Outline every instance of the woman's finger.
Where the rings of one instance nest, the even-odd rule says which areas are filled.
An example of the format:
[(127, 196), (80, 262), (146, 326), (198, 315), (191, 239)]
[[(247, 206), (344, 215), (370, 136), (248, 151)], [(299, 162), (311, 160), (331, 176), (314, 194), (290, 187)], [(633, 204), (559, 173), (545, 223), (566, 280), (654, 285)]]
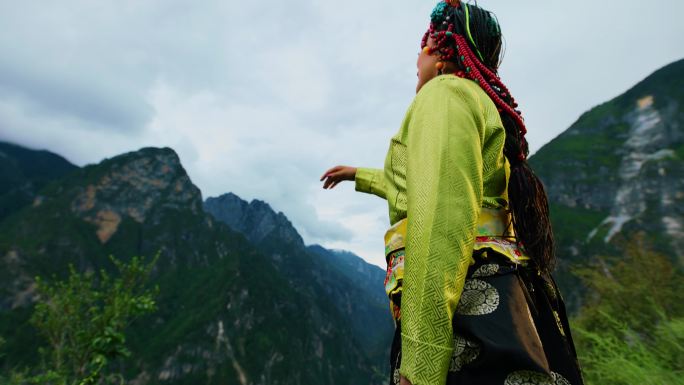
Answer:
[(330, 178), (334, 180), (337, 180), (341, 178), (341, 172), (339, 171), (335, 171), (328, 174), (328, 178)]
[(334, 183), (339, 179), (337, 175), (335, 174), (330, 174), (332, 175), (328, 175), (325, 182), (324, 183), (324, 188), (331, 188), (330, 185)]
[(338, 169), (339, 169), (340, 166), (334, 166), (326, 171), (320, 179), (321, 181), (327, 176)]

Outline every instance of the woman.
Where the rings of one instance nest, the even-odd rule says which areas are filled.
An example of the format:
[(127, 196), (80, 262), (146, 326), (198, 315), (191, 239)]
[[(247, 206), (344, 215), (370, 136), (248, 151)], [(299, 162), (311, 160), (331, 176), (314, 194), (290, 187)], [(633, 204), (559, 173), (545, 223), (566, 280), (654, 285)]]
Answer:
[(493, 14), (476, 6), (452, 0), (439, 3), (432, 12), (429, 30), (424, 35), (417, 64), (418, 74), (417, 94), (397, 134), (391, 139), (383, 170), (337, 166), (330, 169), (321, 177), (325, 188), (333, 188), (343, 180), (355, 180), (356, 190), (377, 195), (388, 200), (391, 227), (385, 235), (387, 270), (385, 285), (396, 327), (391, 354), (391, 384), (435, 385), (448, 384), (583, 384), (562, 300), (550, 273), (553, 267), (554, 244), (544, 187), (527, 163), (528, 147), (525, 138), (526, 128), (514, 100), (497, 75), (502, 40), (500, 26)]

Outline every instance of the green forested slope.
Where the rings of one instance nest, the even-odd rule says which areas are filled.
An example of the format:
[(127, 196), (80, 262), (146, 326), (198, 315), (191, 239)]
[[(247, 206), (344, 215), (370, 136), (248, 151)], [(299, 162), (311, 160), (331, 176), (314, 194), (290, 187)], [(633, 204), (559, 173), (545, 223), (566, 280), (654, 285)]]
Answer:
[[(0, 335), (6, 340), (0, 360), (2, 371), (38, 365), (37, 349), (43, 344), (27, 321), (30, 314), (35, 292), (34, 276), (63, 278), (70, 263), (80, 270), (113, 269), (107, 257), (110, 253), (125, 261), (133, 255), (151, 256), (161, 251), (152, 279), (160, 288), (159, 311), (133, 324), (128, 340), (133, 354), (131, 359), (121, 363), (122, 370), (138, 384), (237, 384), (241, 383), (286, 384), (328, 383), (335, 384), (381, 383), (385, 376), (379, 353), (362, 344), (340, 302), (353, 296), (360, 307), (376, 308), (377, 304), (349, 280), (336, 276), (333, 285), (331, 268), (313, 254), (303, 253), (289, 245), (271, 243), (270, 250), (278, 249), (282, 258), (280, 265), (266, 252), (269, 248), (256, 246), (241, 235), (203, 211), (201, 192), (189, 179), (176, 154), (170, 149), (145, 148), (73, 171), (37, 190), (34, 204), (22, 207), (0, 222)], [(381, 335), (388, 319), (371, 319), (369, 327)], [(345, 287), (345, 293), (334, 292)]]
[(583, 266), (602, 254), (618, 255), (622, 253), (626, 242), (641, 233), (652, 241), (652, 248), (672, 259), (676, 266), (684, 266), (684, 60), (680, 60), (657, 71), (625, 93), (585, 113), (571, 127), (538, 151), (529, 161), (545, 184), (549, 196), (552, 220), (558, 245), (557, 255), (560, 261), (557, 273), (561, 286), (572, 308), (576, 309), (581, 304), (581, 283), (570, 275), (571, 265)]

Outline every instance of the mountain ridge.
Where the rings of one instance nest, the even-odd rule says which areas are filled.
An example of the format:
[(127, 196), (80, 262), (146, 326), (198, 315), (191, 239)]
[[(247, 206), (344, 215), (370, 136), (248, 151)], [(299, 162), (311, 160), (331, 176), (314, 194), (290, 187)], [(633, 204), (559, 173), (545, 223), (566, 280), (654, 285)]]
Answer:
[(571, 272), (574, 265), (590, 263), (604, 255), (622, 255), (630, 240), (640, 234), (644, 234), (654, 250), (670, 256), (680, 266), (684, 266), (684, 213), (683, 208), (684, 198), (684, 60), (679, 60), (656, 71), (622, 94), (589, 110), (566, 130), (542, 148), (530, 158), (530, 163), (544, 183), (548, 194), (552, 221), (556, 235), (559, 260), (558, 273), (563, 291), (568, 294), (573, 309), (580, 305), (581, 290), (577, 290), (579, 283)]
[(60, 177), (78, 168), (63, 157), (50, 151), (29, 149), (12, 143), (0, 141), (0, 220), (8, 216), (22, 207), (32, 203), (37, 192), (53, 179)]
[[(111, 254), (125, 260), (134, 255), (153, 255), (159, 249), (161, 254), (153, 275), (154, 282), (160, 286), (159, 311), (131, 329), (130, 347), (136, 360), (123, 366), (136, 384), (159, 383), (179, 384), (220, 383), (243, 376), (251, 383), (289, 384), (308, 383), (323, 378), (336, 385), (363, 382), (380, 383), (384, 364), (376, 359), (382, 352), (369, 351), (360, 344), (351, 325), (346, 321), (350, 315), (328, 296), (346, 285), (348, 289), (336, 295), (347, 304), (353, 293), (358, 306), (376, 307), (375, 302), (365, 299), (364, 291), (345, 279), (330, 282), (331, 274), (316, 276), (331, 269), (323, 261), (273, 237), (264, 249), (257, 247), (244, 236), (204, 211), (201, 192), (188, 177), (173, 149), (145, 147), (86, 166), (52, 181), (39, 191), (34, 204), (24, 206), (0, 222), (0, 282), (6, 282), (0, 289), (0, 335), (8, 336), (6, 347), (12, 353), (0, 358), (0, 367), (34, 363), (39, 340), (26, 321), (34, 298), (32, 280), (35, 275), (63, 277), (70, 263), (80, 271), (112, 268), (105, 256)], [(284, 264), (278, 264), (267, 250), (277, 250), (286, 257)], [(298, 269), (301, 277), (293, 276), (288, 268)], [(150, 333), (147, 325), (154, 325), (154, 333)]]
[[(137, 360), (121, 363), (132, 384), (217, 384), (245, 377), (250, 384), (353, 383), (384, 383), (389, 364), (380, 360), (387, 356), (392, 327), (382, 282), (385, 272), (350, 253), (306, 244), (285, 214), (258, 199), (248, 202), (231, 193), (203, 199), (201, 191), (191, 181), (174, 149), (145, 147), (80, 168), (50, 157), (64, 166), (61, 172), (37, 175), (0, 168), (0, 186), (9, 186), (1, 196), (0, 235), (0, 335), (6, 337), (8, 354), (0, 359), (0, 369), (7, 370), (17, 364), (37, 364), (35, 353), (40, 341), (27, 322), (35, 295), (32, 280), (37, 275), (63, 277), (69, 263), (81, 271), (111, 268), (105, 255), (112, 254), (123, 259), (162, 252), (153, 278), (161, 288), (159, 311), (131, 329), (131, 348)], [(621, 256), (631, 239), (644, 234), (656, 250), (684, 265), (684, 59), (656, 71), (624, 93), (585, 112), (576, 122), (530, 157), (530, 162), (546, 186), (557, 244), (559, 284), (571, 311), (581, 306), (584, 293), (572, 269), (593, 266), (605, 256)], [(22, 163), (35, 154), (27, 148)], [(0, 159), (9, 159), (7, 150)]]

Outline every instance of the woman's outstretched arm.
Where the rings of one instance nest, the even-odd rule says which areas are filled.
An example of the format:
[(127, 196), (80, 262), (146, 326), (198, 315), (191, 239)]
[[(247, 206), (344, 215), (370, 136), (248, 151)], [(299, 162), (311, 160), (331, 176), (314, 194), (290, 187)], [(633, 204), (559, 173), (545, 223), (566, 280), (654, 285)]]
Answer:
[(450, 81), (440, 79), (426, 86), (417, 97), (405, 130), (408, 155), (407, 173), (408, 221), (402, 300), (401, 304), (402, 354), (400, 373), (414, 385), (444, 385), (453, 349), (452, 318), (463, 288), (467, 271), (471, 263), (477, 223), (483, 195), (482, 148), (484, 125), (478, 114), (478, 103), (461, 79)]
[(345, 166), (339, 165), (333, 167), (329, 169), (321, 176), (320, 181), (324, 181), (323, 188), (326, 189), (331, 189), (341, 182), (346, 180), (349, 181), (353, 181), (357, 172), (357, 168), (355, 167)]
[(358, 168), (355, 177), (355, 190), (361, 192), (373, 194), (381, 198), (386, 199), (386, 186), (384, 174), (384, 170), (380, 169), (366, 168)]
[(384, 170), (380, 169), (366, 168), (360, 168), (338, 165), (327, 170), (323, 175), (320, 180), (324, 182), (323, 188), (328, 189), (332, 189), (342, 181), (346, 180), (355, 181), (355, 190), (361, 192), (373, 194), (386, 200), (386, 185), (384, 177)]

